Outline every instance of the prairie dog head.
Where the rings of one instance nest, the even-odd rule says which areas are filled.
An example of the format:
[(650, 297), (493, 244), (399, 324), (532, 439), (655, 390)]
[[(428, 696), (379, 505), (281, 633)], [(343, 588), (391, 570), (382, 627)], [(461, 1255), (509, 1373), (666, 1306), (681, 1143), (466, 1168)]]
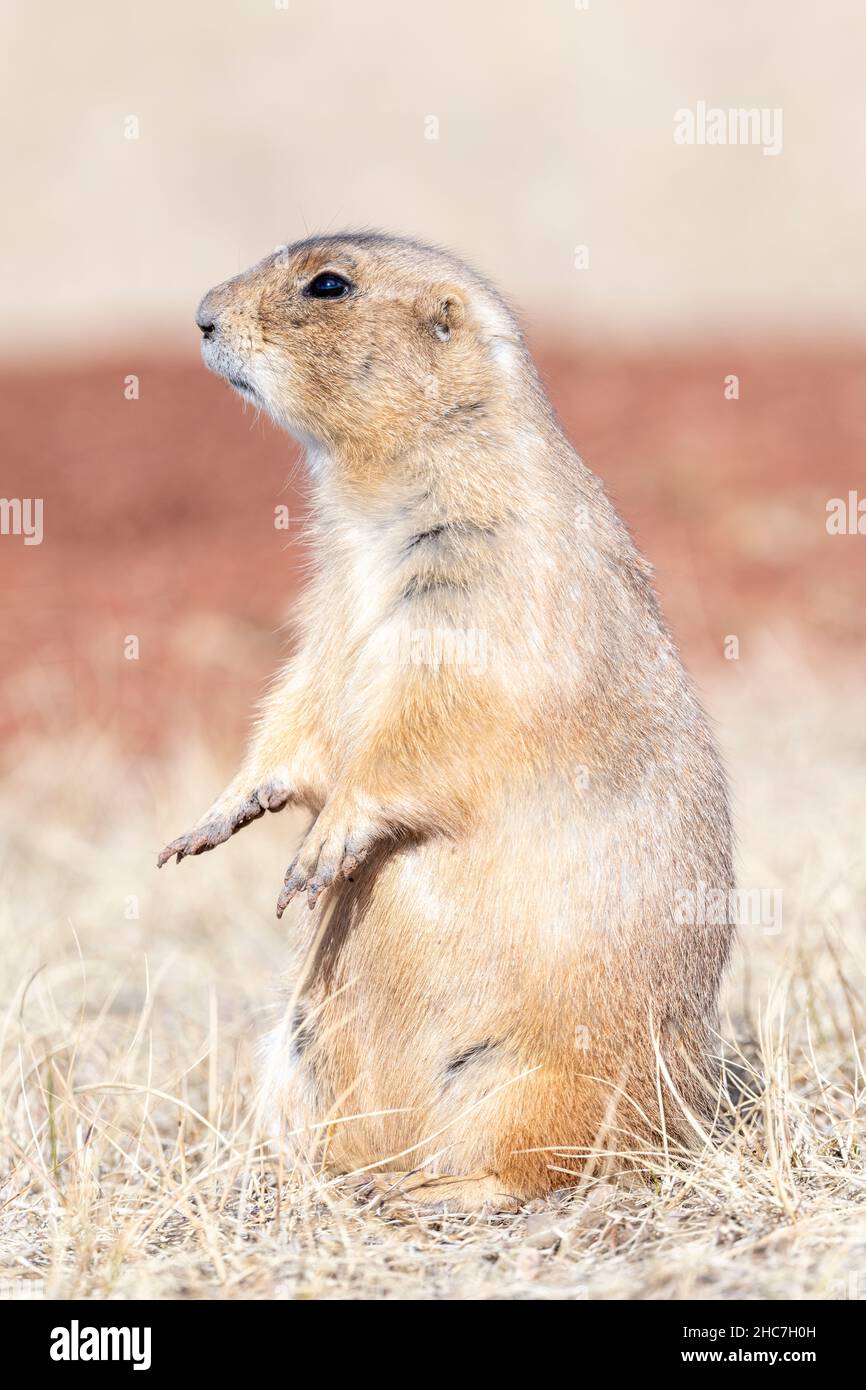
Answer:
[(278, 250), (247, 271), (207, 292), (196, 313), (205, 364), (295, 436), (336, 453), (375, 455), (383, 460), (416, 442), (425, 429), (452, 421), (456, 427), (499, 393), (505, 398), (513, 390), (522, 352), (519, 330), (507, 307), (487, 284), (450, 255), (415, 242), (372, 232), (312, 238)]

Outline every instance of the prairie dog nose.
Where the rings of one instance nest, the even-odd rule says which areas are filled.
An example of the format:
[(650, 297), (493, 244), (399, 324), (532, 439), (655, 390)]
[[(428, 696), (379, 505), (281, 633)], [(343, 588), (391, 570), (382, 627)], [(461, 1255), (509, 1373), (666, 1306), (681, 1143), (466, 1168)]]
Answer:
[(195, 320), (205, 339), (212, 339), (216, 331), (216, 325), (217, 316), (214, 310), (208, 303), (209, 296), (206, 295), (200, 303), (196, 311)]

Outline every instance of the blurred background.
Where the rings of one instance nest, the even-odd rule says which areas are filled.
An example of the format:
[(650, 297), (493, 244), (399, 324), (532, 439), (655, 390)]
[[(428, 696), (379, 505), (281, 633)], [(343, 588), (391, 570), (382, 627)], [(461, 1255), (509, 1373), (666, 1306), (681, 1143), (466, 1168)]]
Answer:
[[(378, 225), (449, 245), (494, 279), (517, 307), (571, 439), (606, 483), (652, 561), (672, 624), (692, 665), (727, 670), (725, 638), (738, 636), (740, 662), (792, 630), (810, 647), (844, 649), (860, 639), (864, 541), (826, 533), (826, 502), (864, 483), (866, 319), (866, 127), (857, 110), (866, 42), (866, 10), (855, 0), (833, 0), (819, 11), (774, 0), (717, 5), (679, 0), (648, 8), (637, 0), (411, 4), (396, 0), (190, 0), (183, 4), (96, 0), (82, 7), (14, 3), (3, 8), (4, 243), (0, 392), (4, 433), (3, 495), (44, 498), (43, 544), (0, 536), (0, 576), (9, 614), (1, 635), (0, 728), (62, 728), (89, 718), (130, 749), (164, 749), (209, 725), (236, 738), (277, 651), (276, 636), (298, 582), (304, 496), (293, 444), (244, 409), (200, 364), (193, 312), (201, 292), (285, 242), (317, 230)], [(700, 104), (777, 112), (776, 154), (757, 144), (682, 144), (673, 139), (677, 112)], [(290, 506), (290, 531), (272, 526), (277, 503)]]
[[(585, 342), (632, 340), (654, 349), (663, 341), (781, 334), (811, 345), (816, 337), (861, 337), (865, 308), (866, 138), (860, 99), (866, 19), (860, 0), (830, 0), (819, 9), (778, 0), (697, 0), (558, 0), (419, 3), (415, 0), (153, 0), (95, 0), (73, 7), (32, 0), (4, 5), (4, 79), (5, 191), (4, 323), (10, 356), (189, 343), (190, 309), (199, 291), (308, 230), (371, 224), (450, 244), (483, 267), (536, 323)], [(672, 140), (675, 110), (706, 107), (782, 110), (781, 149), (687, 147)], [(589, 247), (589, 273), (574, 274), (574, 246)]]
[[(201, 293), (284, 243), (317, 231), (374, 225), (446, 244), (495, 280), (517, 309), (569, 438), (605, 483), (655, 569), (663, 606), (715, 725), (731, 776), (742, 885), (784, 890), (783, 929), (744, 931), (726, 993), (723, 1028), (769, 1077), (789, 1079), (771, 1149), (789, 1164), (737, 1227), (756, 1236), (753, 1262), (711, 1224), (672, 1250), (660, 1242), (651, 1276), (630, 1268), (605, 1296), (689, 1296), (715, 1250), (714, 1295), (821, 1297), (866, 1265), (866, 1222), (853, 1231), (846, 1186), (860, 1096), (866, 1029), (866, 740), (863, 623), (866, 535), (856, 534), (857, 501), (866, 496), (866, 123), (862, 118), (866, 12), (861, 0), (794, 6), (786, 0), (534, 0), (363, 0), (93, 0), (77, 6), (7, 0), (2, 11), (3, 244), (0, 331), (0, 592), (0, 1008), (0, 1273), (46, 1269), (55, 1295), (258, 1289), (273, 1297), (253, 1242), (248, 1266), (201, 1249), (183, 1196), (195, 1182), (206, 1196), (217, 1157), (246, 1175), (244, 1107), (255, 1092), (261, 1014), (285, 946), (272, 908), (301, 823), (273, 816), (206, 858), (157, 875), (156, 851), (200, 815), (235, 770), (254, 701), (286, 650), (282, 628), (303, 579), (304, 473), (296, 447), (201, 366), (193, 314)], [(700, 111), (764, 111), (773, 143), (698, 143)], [(815, 1250), (761, 1261), (760, 1231), (775, 1241), (780, 1210), (802, 1212), (813, 1199)], [(42, 543), (29, 545), (13, 526), (15, 500), (43, 499)], [(822, 1163), (837, 1204), (831, 1221), (813, 1177)], [(844, 1111), (839, 1137), (815, 1100), (832, 1095)], [(828, 533), (827, 503), (844, 500), (847, 530)], [(695, 117), (695, 144), (675, 139), (684, 111)], [(288, 506), (289, 529), (274, 528), (277, 505)], [(375, 1235), (357, 1261), (365, 1280)]]

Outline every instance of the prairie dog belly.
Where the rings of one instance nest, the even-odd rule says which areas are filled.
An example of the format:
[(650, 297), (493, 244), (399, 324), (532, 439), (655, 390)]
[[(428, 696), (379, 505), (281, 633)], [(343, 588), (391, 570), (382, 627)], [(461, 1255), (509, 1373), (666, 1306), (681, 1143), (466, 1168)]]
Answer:
[[(606, 828), (583, 814), (577, 801), (570, 821), (552, 813), (549, 792), (535, 799), (493, 807), (465, 838), (404, 845), (342, 887), (328, 908), (297, 914), (299, 931), (288, 981), (300, 1040), (292, 1042), (293, 1072), (308, 1124), (314, 1112), (316, 1125), (351, 1114), (365, 1117), (338, 1126), (330, 1142), (329, 1160), (350, 1169), (386, 1161), (409, 1148), (418, 1155), (472, 1142), (472, 1115), (522, 1096), (518, 1111), (530, 1132), (534, 1121), (525, 1093), (546, 1077), (556, 1079), (557, 1143), (589, 1145), (602, 1118), (610, 1089), (622, 1081), (641, 1092), (652, 1064), (652, 1028), (663, 1035), (672, 1027), (705, 1042), (698, 1023), (709, 973), (720, 973), (727, 949), (727, 932), (709, 931), (695, 956), (701, 969), (686, 968), (674, 916), (674, 868), (661, 837), (658, 851), (626, 810)], [(691, 1092), (692, 1046), (683, 1081)], [(605, 1077), (609, 1087), (589, 1084), (585, 1077)]]

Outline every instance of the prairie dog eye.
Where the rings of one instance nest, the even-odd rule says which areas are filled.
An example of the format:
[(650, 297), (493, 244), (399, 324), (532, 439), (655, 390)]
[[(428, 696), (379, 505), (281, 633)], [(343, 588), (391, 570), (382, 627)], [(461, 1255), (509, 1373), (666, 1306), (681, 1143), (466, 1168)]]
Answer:
[(315, 276), (305, 289), (305, 294), (310, 297), (326, 299), (335, 299), (344, 297), (348, 294), (352, 287), (349, 281), (342, 276), (334, 272), (324, 271)]

